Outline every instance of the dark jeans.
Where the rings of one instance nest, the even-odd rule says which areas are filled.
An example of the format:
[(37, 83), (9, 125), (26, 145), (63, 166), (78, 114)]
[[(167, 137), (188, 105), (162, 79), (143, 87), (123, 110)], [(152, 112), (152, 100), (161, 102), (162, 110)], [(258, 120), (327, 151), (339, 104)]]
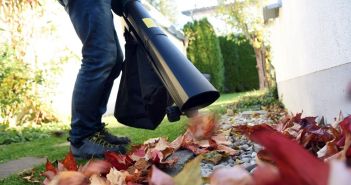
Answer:
[(68, 0), (66, 8), (77, 34), (82, 42), (83, 45), (82, 52), (83, 57), (81, 67), (76, 80), (72, 100), (72, 118), (70, 136), (71, 143), (75, 145), (79, 145), (81, 140), (89, 136), (102, 129), (104, 126), (101, 121), (102, 115), (106, 112), (106, 108), (109, 97), (114, 81), (120, 73), (123, 60), (123, 56), (116, 33), (113, 22), (113, 16), (111, 10), (111, 0)]

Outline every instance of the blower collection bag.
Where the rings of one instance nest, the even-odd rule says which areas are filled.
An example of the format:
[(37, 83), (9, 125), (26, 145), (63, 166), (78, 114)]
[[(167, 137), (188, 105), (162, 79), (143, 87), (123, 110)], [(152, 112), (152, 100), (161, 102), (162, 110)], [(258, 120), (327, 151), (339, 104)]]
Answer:
[(124, 34), (126, 42), (125, 47), (125, 60), (122, 69), (122, 75), (116, 102), (114, 115), (119, 122), (128, 126), (146, 129), (156, 129), (166, 115), (166, 108), (172, 104), (172, 100), (168, 92), (155, 72), (152, 66), (150, 59), (141, 44), (126, 30)]

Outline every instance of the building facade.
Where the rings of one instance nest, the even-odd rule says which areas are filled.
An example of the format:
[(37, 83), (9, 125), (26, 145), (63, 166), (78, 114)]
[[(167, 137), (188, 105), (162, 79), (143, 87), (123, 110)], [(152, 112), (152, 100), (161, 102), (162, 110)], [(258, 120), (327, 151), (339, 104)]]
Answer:
[(275, 67), (278, 87), (279, 95), (288, 110), (294, 113), (303, 111), (305, 116), (325, 116), (328, 122), (332, 122), (335, 117), (342, 111), (344, 115), (351, 114), (351, 103), (348, 98), (347, 87), (351, 79), (351, 5), (351, 1), (347, 0), (282, 0), (278, 9), (279, 15), (274, 19), (269, 20), (267, 25), (271, 32), (272, 62)]

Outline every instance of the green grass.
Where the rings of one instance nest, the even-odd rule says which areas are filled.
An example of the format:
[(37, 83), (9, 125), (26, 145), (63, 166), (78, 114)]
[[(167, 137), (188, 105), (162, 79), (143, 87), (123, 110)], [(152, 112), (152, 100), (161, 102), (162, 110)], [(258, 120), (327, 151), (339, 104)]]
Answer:
[[(30, 141), (28, 142), (16, 143), (5, 145), (0, 145), (0, 163), (4, 163), (4, 162), (22, 157), (28, 156), (47, 157), (50, 161), (61, 160), (69, 150), (69, 146), (58, 146), (56, 145), (66, 143), (67, 134), (61, 137), (57, 137), (51, 136), (47, 138)], [(161, 137), (166, 137), (171, 141), (180, 135), (183, 134), (186, 129), (187, 118), (183, 117), (180, 121), (173, 123), (169, 123), (167, 119), (163, 120), (160, 126), (155, 130), (148, 130), (131, 128), (118, 123), (112, 116), (104, 118), (104, 122), (107, 123), (107, 126), (112, 133), (119, 135), (127, 136), (131, 138), (133, 144), (139, 144), (150, 138)], [(238, 101), (244, 93), (233, 93), (231, 94), (224, 94), (215, 103), (205, 110), (212, 110), (210, 111), (220, 112), (224, 110), (226, 105)], [(14, 175), (1, 181), (0, 184), (6, 185), (25, 184), (33, 184), (25, 181), (18, 175)], [(44, 167), (43, 165), (36, 167), (35, 172), (43, 171)]]

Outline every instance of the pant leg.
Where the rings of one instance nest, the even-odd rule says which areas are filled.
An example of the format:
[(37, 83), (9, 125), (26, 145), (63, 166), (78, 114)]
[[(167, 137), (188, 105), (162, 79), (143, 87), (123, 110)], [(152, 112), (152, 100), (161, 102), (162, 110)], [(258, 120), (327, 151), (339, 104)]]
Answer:
[(111, 0), (69, 0), (67, 10), (76, 32), (83, 44), (82, 53), (83, 57), (81, 67), (77, 76), (72, 99), (72, 115), (70, 137), (71, 142), (78, 145), (81, 140), (89, 136), (102, 129), (101, 117), (105, 112), (108, 99), (110, 94), (114, 79), (120, 74), (123, 57), (122, 53), (114, 27), (113, 20), (113, 16), (111, 12)]

